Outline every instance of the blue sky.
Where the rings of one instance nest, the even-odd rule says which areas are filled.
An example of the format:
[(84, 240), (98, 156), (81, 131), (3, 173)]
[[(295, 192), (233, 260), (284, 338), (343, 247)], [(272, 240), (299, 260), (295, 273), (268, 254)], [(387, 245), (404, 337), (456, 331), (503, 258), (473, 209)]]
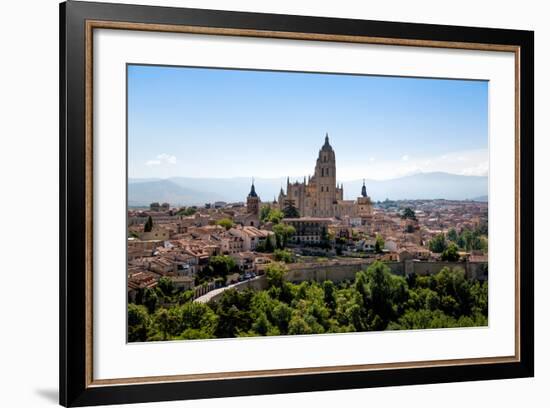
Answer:
[(487, 175), (488, 164), (488, 83), (484, 81), (453, 80), (305, 73), (130, 65), (128, 71), (128, 172), (130, 178), (169, 177), (246, 177), (271, 178), (288, 176), (299, 177), (312, 173), (317, 155), (327, 131), (336, 154), (338, 180), (343, 181), (363, 178), (388, 179), (420, 172), (441, 171), (469, 175)]

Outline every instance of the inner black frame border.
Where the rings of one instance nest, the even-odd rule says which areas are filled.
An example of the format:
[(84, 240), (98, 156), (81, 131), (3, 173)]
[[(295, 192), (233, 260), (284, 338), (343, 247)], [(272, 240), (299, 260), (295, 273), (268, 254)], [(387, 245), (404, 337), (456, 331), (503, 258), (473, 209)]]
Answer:
[[(60, 403), (65, 406), (97, 405), (283, 393), (497, 379), (534, 377), (534, 32), (530, 31), (374, 21), (161, 7), (69, 1), (60, 4), (60, 96), (60, 350)], [(458, 365), (327, 373), (137, 384), (88, 386), (86, 380), (86, 281), (85, 277), (86, 249), (86, 155), (86, 97), (85, 92), (86, 20), (94, 20), (259, 30), (452, 42), (520, 46), (520, 99), (519, 114), (521, 141), (519, 149), (520, 189), (518, 197), (521, 201), (519, 243), (522, 249), (520, 253), (520, 362)]]

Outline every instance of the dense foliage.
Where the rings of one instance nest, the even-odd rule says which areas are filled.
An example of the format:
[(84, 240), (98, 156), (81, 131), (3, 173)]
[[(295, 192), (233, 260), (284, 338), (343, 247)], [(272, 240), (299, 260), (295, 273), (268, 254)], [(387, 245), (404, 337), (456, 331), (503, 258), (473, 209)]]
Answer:
[(216, 224), (217, 225), (224, 227), (227, 230), (231, 229), (234, 225), (234, 223), (231, 219), (227, 218), (224, 218), (217, 221)]
[(487, 252), (488, 246), (488, 242), (487, 238), (488, 232), (488, 226), (486, 222), (482, 222), (476, 229), (463, 228), (459, 233), (452, 227), (447, 233), (446, 238), (448, 242), (456, 244), (458, 248), (467, 251), (477, 250)]
[(289, 202), (283, 209), (283, 213), (285, 218), (299, 218), (300, 216), (299, 210), (296, 208), (292, 202)]
[(238, 272), (238, 268), (236, 263), (234, 259), (227, 255), (219, 255), (217, 256), (211, 256), (209, 259), (208, 265), (201, 270), (197, 275), (196, 279), (196, 283), (201, 283), (209, 281), (218, 278), (225, 282), (225, 279), (228, 274)]
[(269, 206), (263, 206), (260, 211), (260, 218), (262, 222), (271, 222), (274, 224), (279, 224), (282, 219), (284, 218), (284, 214), (281, 210), (272, 208)]
[(193, 215), (197, 212), (197, 208), (195, 207), (186, 207), (188, 208), (183, 208), (179, 209), (176, 213), (176, 215), (181, 216), (189, 216)]
[(417, 218), (415, 213), (410, 207), (406, 207), (403, 211), (401, 215), (401, 218), (404, 219), (409, 219), (415, 221), (417, 221)]
[(433, 276), (410, 276), (406, 278), (392, 274), (387, 266), (380, 262), (376, 262), (364, 271), (358, 272), (354, 280), (337, 284), (331, 281), (294, 284), (284, 279), (285, 267), (275, 263), (266, 270), (268, 289), (259, 291), (227, 289), (217, 303), (207, 304), (193, 302), (190, 298), (190, 292), (174, 295), (174, 289), (166, 282), (160, 283), (153, 291), (158, 297), (154, 307), (145, 301), (146, 295), (128, 307), (128, 331), (129, 341), (146, 341), (176, 339), (224, 338), (228, 337), (307, 334), (385, 330), (483, 326), (487, 325), (488, 296), (487, 283), (467, 279), (462, 269), (450, 269), (446, 267)]

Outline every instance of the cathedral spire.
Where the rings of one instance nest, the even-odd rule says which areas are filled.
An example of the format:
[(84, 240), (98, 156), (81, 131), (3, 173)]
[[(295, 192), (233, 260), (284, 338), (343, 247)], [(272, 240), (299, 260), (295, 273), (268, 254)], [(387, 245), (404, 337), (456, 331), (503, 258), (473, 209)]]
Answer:
[(322, 150), (332, 150), (332, 148), (329, 142), (329, 140), (328, 131), (325, 136), (325, 141), (323, 147), (322, 145)]
[(254, 183), (254, 179), (252, 179), (251, 189), (249, 195), (249, 197), (257, 197), (257, 192), (256, 194)]
[(365, 183), (365, 179), (363, 179), (363, 183), (361, 192), (361, 196), (363, 197), (367, 197), (366, 187)]

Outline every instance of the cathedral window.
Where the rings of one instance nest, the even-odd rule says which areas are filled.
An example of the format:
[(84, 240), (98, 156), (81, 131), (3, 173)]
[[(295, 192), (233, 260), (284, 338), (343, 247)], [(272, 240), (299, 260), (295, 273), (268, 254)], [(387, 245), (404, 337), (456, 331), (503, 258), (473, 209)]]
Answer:
[(325, 191), (323, 190), (323, 186), (321, 186), (321, 192)]
[(329, 168), (327, 168), (326, 171), (326, 175), (328, 178), (329, 174)]

